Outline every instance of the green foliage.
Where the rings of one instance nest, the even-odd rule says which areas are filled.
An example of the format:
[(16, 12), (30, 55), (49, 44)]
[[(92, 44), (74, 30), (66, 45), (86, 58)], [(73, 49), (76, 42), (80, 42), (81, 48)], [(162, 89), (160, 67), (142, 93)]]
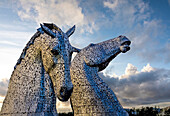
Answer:
[(129, 109), (125, 110), (129, 113), (129, 116), (157, 116), (160, 112), (160, 108), (156, 108), (155, 106), (155, 108), (151, 107), (143, 107), (139, 109), (132, 108), (134, 109)]
[(170, 108), (166, 108), (164, 112), (165, 116), (170, 116)]
[[(134, 108), (130, 109), (125, 109), (129, 114), (129, 116), (170, 116), (170, 107), (169, 107), (162, 109), (156, 107), (156, 106), (154, 107), (144, 107), (137, 109)], [(70, 113), (59, 113), (59, 116), (74, 116), (73, 112), (68, 112)]]

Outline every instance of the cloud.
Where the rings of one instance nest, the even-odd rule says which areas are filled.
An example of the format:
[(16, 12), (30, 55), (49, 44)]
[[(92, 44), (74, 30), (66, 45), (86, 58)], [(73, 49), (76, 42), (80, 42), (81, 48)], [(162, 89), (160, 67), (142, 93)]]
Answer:
[(7, 41), (0, 41), (0, 44), (4, 44), (8, 45), (19, 46), (18, 44), (13, 42)]
[(57, 0), (59, 1), (51, 0), (48, 1), (44, 0), (40, 0), (36, 1), (32, 0), (29, 1), (25, 0), (20, 0), (18, 3), (19, 8), (18, 9), (18, 14), (22, 20), (23, 19), (32, 20), (37, 22), (38, 24), (44, 22), (53, 22), (58, 24), (56, 25), (63, 26), (72, 26), (75, 24), (82, 24), (83, 20), (84, 20), (84, 16), (82, 13), (82, 9), (78, 6), (78, 2), (74, 0), (67, 1), (65, 0)]
[(137, 67), (136, 67), (131, 64), (129, 62), (125, 71), (125, 74), (128, 75), (132, 75), (137, 73)]
[(21, 41), (30, 39), (33, 34), (34, 33), (28, 32), (14, 31), (0, 31), (0, 36), (1, 36), (0, 40), (3, 41), (7, 41), (5, 40), (10, 39), (12, 41), (16, 41), (19, 42), (16, 40), (23, 40)]
[(104, 1), (104, 6), (109, 8), (113, 10), (117, 7), (118, 4), (118, 0), (113, 0), (112, 2), (106, 1)]
[(170, 102), (169, 98), (170, 94), (169, 92), (170, 86), (170, 70), (164, 69), (152, 68), (148, 63), (141, 71), (137, 71), (137, 68), (131, 64), (128, 64), (126, 69), (126, 73), (125, 74), (120, 76), (121, 77), (111, 77), (102, 73), (99, 74), (101, 78), (103, 78), (106, 83), (108, 83), (108, 84), (118, 97), (123, 106), (128, 107), (132, 106), (133, 107), (140, 105), (145, 105), (157, 103), (166, 102)]
[(1, 79), (0, 82), (0, 96), (5, 96), (7, 91), (8, 85), (8, 79)]
[[(26, 44), (33, 35), (33, 33), (29, 32), (13, 31), (0, 31), (0, 38), (1, 36), (0, 41), (0, 52), (1, 50), (4, 54), (4, 51), (9, 50), (9, 48), (11, 48), (15, 49), (11, 51), (17, 52), (15, 51), (14, 50), (18, 50), (17, 48), (21, 49), (18, 51), (22, 52), (21, 51), (25, 46)], [(3, 52), (2, 50), (3, 48)]]
[(40, 1), (36, 1), (32, 0), (28, 1), (24, 0), (24, 1), (21, 0), (20, 3), (22, 10), (19, 10), (18, 13), (19, 16), (24, 19), (34, 19), (37, 23), (42, 22), (50, 21), (51, 22), (57, 22), (61, 25), (63, 23), (65, 23), (67, 25), (72, 26), (75, 22), (78, 23), (82, 22), (83, 18), (83, 13), (82, 15), (81, 9), (78, 5), (78, 4), (79, 3), (74, 0), (68, 1), (64, 0), (60, 0), (56, 1), (55, 0), (45, 1), (46, 0)]
[[(114, 30), (121, 30), (114, 33), (126, 34), (132, 42), (131, 49), (130, 53), (136, 54), (141, 59), (145, 61), (150, 62), (158, 61), (160, 58), (158, 51), (162, 51), (160, 48), (159, 43), (157, 38), (161, 38), (161, 33), (163, 33), (164, 29), (161, 21), (156, 19), (151, 18), (152, 12), (153, 12), (148, 3), (141, 0), (136, 1), (130, 0), (124, 1), (126, 0), (98, 0), (98, 2), (92, 0), (90, 1), (85, 1), (79, 0), (81, 1), (73, 0), (68, 1), (66, 0), (54, 0), (44, 1), (46, 0), (37, 1), (29, 0), (31, 1), (22, 0), (15, 2), (18, 4), (16, 9), (18, 14), (21, 19), (26, 20), (31, 20), (37, 22), (38, 24), (41, 22), (51, 22), (56, 23), (59, 27), (66, 28), (70, 27), (76, 23), (77, 29), (75, 40), (70, 41), (77, 47), (81, 47), (81, 46), (85, 47), (88, 43), (87, 41), (99, 41), (100, 37), (94, 38), (86, 36), (90, 33), (94, 33), (97, 29), (99, 32), (95, 35), (102, 35), (100, 31), (103, 29), (106, 30), (114, 27)], [(167, 55), (164, 55), (163, 61), (167, 61)], [(154, 60), (153, 58), (154, 55)]]
[[(135, 23), (139, 23), (139, 21), (147, 19), (149, 17), (149, 13), (148, 11), (149, 9), (148, 4), (145, 3), (141, 0), (135, 1), (131, 0), (111, 0), (107, 1), (104, 1), (103, 3), (104, 7), (111, 9), (113, 13), (112, 14), (112, 19), (115, 23), (114, 24), (123, 26), (122, 28), (134, 26)], [(127, 26), (124, 26), (125, 25)]]
[(168, 35), (163, 31), (167, 30), (164, 28), (166, 27), (164, 23), (159, 19), (153, 18), (152, 16), (154, 11), (152, 9), (148, 3), (141, 0), (134, 1), (132, 0), (106, 0), (108, 1), (103, 1), (103, 3), (104, 7), (108, 9), (111, 13), (112, 11), (111, 18), (114, 25), (114, 27), (120, 29), (120, 33), (122, 33), (126, 35), (132, 42), (131, 48), (130, 55), (134, 54), (138, 56), (143, 61), (150, 62), (154, 62), (159, 60), (162, 59), (162, 61), (166, 61), (167, 63), (168, 56), (161, 51), (165, 51), (165, 43), (161, 43), (162, 45), (160, 46), (160, 40), (163, 41), (168, 41), (164, 39), (164, 35)]
[[(133, 31), (132, 29), (128, 34), (129, 38), (133, 39), (132, 40), (132, 46), (131, 53), (137, 54), (140, 57), (144, 59), (142, 60), (149, 62), (158, 61), (161, 57), (162, 52), (161, 51), (165, 48), (161, 48), (165, 45), (164, 44), (163, 42), (161, 46), (158, 44), (160, 44), (158, 38), (162, 38), (163, 41), (163, 38), (161, 37), (161, 33), (163, 33), (164, 28), (162, 26), (161, 22), (157, 20), (152, 20), (148, 21), (143, 21), (145, 22), (141, 25), (136, 25)], [(164, 62), (165, 58), (165, 56), (163, 60)]]
[(88, 19), (82, 11), (82, 9), (79, 5), (79, 2), (76, 0), (47, 0), (49, 1), (43, 0), (37, 0), (39, 1), (32, 0), (26, 1), (28, 0), (20, 0), (19, 2), (15, 2), (18, 4), (17, 11), (19, 17), (24, 20), (29, 20), (37, 22), (38, 24), (44, 22), (52, 22), (56, 24), (60, 27), (70, 27), (76, 24), (79, 28), (80, 28), (81, 32), (86, 32), (93, 33), (94, 28), (95, 29), (93, 25), (94, 25), (94, 21), (92, 20), (86, 20)]
[(0, 3), (0, 8), (10, 8), (10, 7), (12, 4), (11, 0), (1, 0)]
[(1, 78), (5, 77), (9, 79), (11, 75), (13, 70), (14, 70), (14, 67), (20, 55), (22, 50), (18, 48), (12, 47), (10, 48), (9, 46), (8, 48), (4, 47), (5, 48), (1, 47), (2, 45), (0, 47), (0, 56), (4, 56), (2, 57), (0, 57), (0, 65), (1, 63), (0, 69), (1, 73), (0, 74), (0, 81), (1, 79)]
[(1, 110), (1, 106), (2, 108), (3, 101), (5, 97), (6, 96), (0, 96), (0, 112)]
[(168, 0), (169, 6), (170, 4), (170, 0)]
[(165, 54), (166, 56), (166, 60), (165, 58), (166, 61), (164, 62), (169, 63), (170, 61), (170, 42), (166, 44), (165, 49), (164, 48), (161, 52)]
[(151, 67), (149, 63), (145, 66), (144, 66), (142, 70), (140, 71), (143, 72), (150, 72), (155, 70), (155, 68)]

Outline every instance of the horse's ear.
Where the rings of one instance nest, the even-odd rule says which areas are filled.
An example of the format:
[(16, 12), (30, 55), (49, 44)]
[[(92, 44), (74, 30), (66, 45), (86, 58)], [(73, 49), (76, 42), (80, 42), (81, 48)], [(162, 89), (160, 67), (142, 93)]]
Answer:
[(40, 25), (41, 27), (44, 32), (54, 38), (56, 37), (56, 34), (51, 30), (47, 27), (41, 24)]
[(66, 34), (69, 38), (74, 32), (75, 30), (75, 24), (73, 27), (69, 29), (66, 33)]

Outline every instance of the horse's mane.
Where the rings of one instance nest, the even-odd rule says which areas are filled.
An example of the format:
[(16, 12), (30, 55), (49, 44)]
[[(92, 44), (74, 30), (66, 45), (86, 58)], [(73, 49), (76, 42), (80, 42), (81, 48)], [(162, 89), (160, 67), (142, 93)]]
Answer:
[[(38, 30), (37, 28), (37, 32), (34, 34), (26, 45), (21, 54), (18, 60), (17, 61), (16, 65), (15, 65), (14, 69), (16, 69), (16, 66), (20, 64), (22, 60), (22, 58), (23, 60), (26, 54), (26, 52), (29, 48), (31, 44), (32, 46), (34, 44), (34, 40), (38, 37), (39, 37), (42, 32), (40, 32), (43, 30), (39, 31), (39, 29), (43, 28), (41, 26)], [(45, 26), (49, 28), (50, 30), (54, 29), (58, 31), (58, 32), (62, 32), (62, 31), (59, 27), (52, 23), (43, 23), (44, 25)], [(46, 34), (50, 35), (50, 34), (45, 32)], [(44, 34), (44, 30), (43, 32)]]

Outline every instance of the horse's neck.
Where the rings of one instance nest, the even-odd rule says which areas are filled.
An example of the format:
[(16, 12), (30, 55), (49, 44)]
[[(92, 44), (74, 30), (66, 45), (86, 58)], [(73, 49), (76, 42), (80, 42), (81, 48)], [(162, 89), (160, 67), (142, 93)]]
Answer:
[(30, 46), (29, 47), (26, 52), (24, 56), (20, 62), (21, 63), (17, 64), (15, 69), (14, 70), (11, 78), (15, 78), (13, 77), (17, 78), (14, 76), (18, 75), (17, 77), (19, 78), (25, 76), (30, 77), (35, 76), (35, 72), (37, 74), (42, 72), (42, 67), (43, 63), (42, 65), (41, 53), (36, 43)]
[(84, 59), (80, 56), (76, 56), (78, 57), (75, 57), (71, 64), (71, 69), (70, 67), (72, 82), (73, 83), (75, 87), (73, 88), (77, 87), (80, 89), (83, 89), (78, 87), (80, 86), (83, 86), (83, 88), (86, 87), (84, 88), (89, 88), (89, 86), (92, 86), (97, 83), (97, 80), (99, 80), (97, 73), (98, 69), (97, 67), (91, 67), (87, 66), (87, 65), (84, 61)]
[[(41, 90), (43, 90), (43, 93), (41, 94), (45, 95), (46, 94), (44, 89), (46, 88), (47, 92), (51, 92), (54, 93), (51, 80), (48, 74), (45, 70), (43, 64), (40, 49), (39, 51), (38, 44), (37, 46), (36, 43), (33, 45), (31, 45), (27, 51), (25, 56), (24, 59), (22, 59), (21, 63), (16, 66), (16, 68), (13, 73), (10, 80), (11, 80), (10, 83), (13, 84), (19, 84), (21, 90), (23, 90), (29, 93), (30, 91), (28, 90), (30, 89), (32, 90), (31, 93), (39, 94), (37, 92)], [(27, 90), (24, 90), (25, 89), (26, 86)]]
[[(100, 90), (98, 91), (105, 89), (103, 88), (108, 88), (110, 92), (111, 90), (105, 82), (99, 77), (98, 72), (99, 68), (97, 67), (91, 67), (87, 65), (84, 61), (85, 60), (81, 60), (84, 58), (79, 57), (76, 57), (72, 62), (71, 67), (71, 74), (72, 72), (71, 76), (73, 84), (75, 85), (74, 88), (85, 89), (94, 88), (94, 87), (98, 89), (96, 90)], [(112, 94), (111, 96), (115, 97), (114, 93), (112, 92), (107, 94)], [(77, 87), (77, 84), (81, 84), (79, 85)], [(93, 91), (96, 92), (97, 94), (97, 91)], [(87, 93), (82, 93), (85, 94)], [(79, 58), (80, 60), (78, 60)]]
[[(102, 105), (104, 109), (107, 109), (107, 107), (109, 104), (112, 108), (112, 110), (115, 103), (117, 105), (114, 107), (117, 111), (121, 110), (120, 107), (122, 108), (117, 98), (113, 92), (103, 80), (99, 77), (98, 72), (98, 68), (96, 67), (90, 67), (85, 64), (81, 63), (78, 63), (74, 62), (74, 64), (72, 64), (74, 67), (75, 68), (73, 74), (75, 75), (72, 77), (72, 81), (74, 86), (74, 90), (71, 98), (73, 103), (73, 107), (78, 107), (75, 105), (77, 101), (78, 103), (82, 103), (88, 99), (92, 99), (90, 100), (95, 102), (93, 103), (98, 103), (94, 101), (100, 101), (98, 102), (102, 104), (95, 104), (98, 106)], [(80, 95), (81, 96), (87, 96), (87, 94), (89, 98), (83, 97), (80, 100), (78, 99)], [(90, 102), (86, 104), (92, 105), (91, 107), (93, 107), (94, 106)], [(79, 96), (77, 96), (78, 94)], [(108, 110), (110, 110), (109, 108)], [(80, 67), (82, 68), (79, 68)]]

